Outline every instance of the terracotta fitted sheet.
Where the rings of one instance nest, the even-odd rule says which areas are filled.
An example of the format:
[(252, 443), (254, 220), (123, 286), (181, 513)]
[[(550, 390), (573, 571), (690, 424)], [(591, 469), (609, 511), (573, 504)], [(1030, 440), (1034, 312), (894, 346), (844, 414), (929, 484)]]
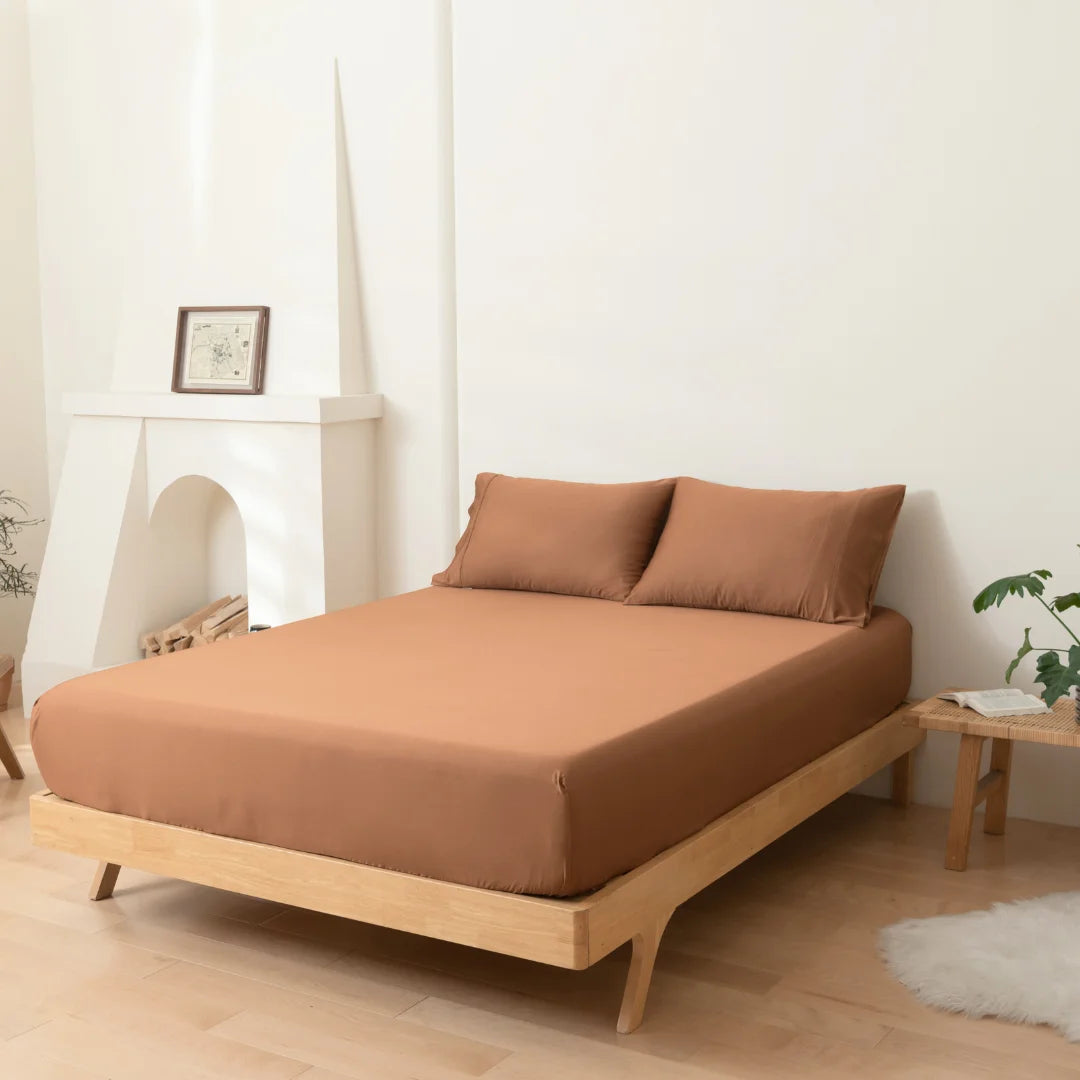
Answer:
[(866, 628), (726, 611), (627, 606), (606, 600), (546, 594), (434, 587), (238, 639), (118, 667), (69, 681), (43, 695), (32, 712), (32, 743), (46, 783), (59, 796), (93, 808), (483, 887), (545, 895), (580, 894), (633, 867), (885, 716), (903, 699), (909, 684), (911, 630), (900, 614), (879, 607)]

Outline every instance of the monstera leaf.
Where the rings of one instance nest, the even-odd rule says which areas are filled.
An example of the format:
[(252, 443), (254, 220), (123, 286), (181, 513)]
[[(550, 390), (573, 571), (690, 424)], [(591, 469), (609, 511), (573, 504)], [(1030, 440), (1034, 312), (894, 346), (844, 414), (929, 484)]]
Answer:
[(1030, 634), (1032, 627), (1027, 627), (1024, 632), (1024, 640), (1016, 656), (1007, 668), (1005, 676), (1005, 683), (1010, 683), (1012, 675), (1022, 661), (1029, 653), (1033, 651), (1033, 647), (1030, 642)]
[[(1062, 612), (1072, 608), (1080, 608), (1080, 592), (1073, 592), (1056, 597), (1053, 601), (1051, 606), (1058, 612)], [(1080, 549), (1080, 543), (1076, 546)]]
[(999, 606), (1008, 596), (1029, 594), (1040, 598), (1045, 590), (1044, 581), (1053, 576), (1048, 570), (1036, 570), (1027, 574), (1002, 578), (992, 583), (979, 593), (973, 602), (975, 612), (982, 612), (994, 605)]
[[(1050, 649), (1042, 653), (1036, 660), (1036, 681), (1044, 686), (1042, 697), (1050, 705), (1067, 693), (1074, 684), (1080, 686), (1080, 637), (1059, 614), (1080, 607), (1080, 591), (1059, 595), (1049, 602), (1044, 598), (1045, 584), (1053, 575), (1046, 569), (1000, 579), (990, 584), (974, 598), (973, 605), (975, 612), (983, 612), (994, 606), (1000, 606), (1007, 597), (1028, 595), (1035, 599), (1075, 643), (1068, 649)], [(1036, 649), (1030, 642), (1031, 628), (1025, 628), (1023, 643), (1006, 671), (1006, 682), (1010, 681), (1020, 663)]]
[(1047, 652), (1038, 657), (1036, 664), (1037, 673), (1035, 681), (1044, 685), (1043, 700), (1049, 705), (1053, 705), (1058, 698), (1067, 695), (1072, 685), (1080, 685), (1080, 645), (1074, 645), (1068, 650), (1067, 663), (1063, 663), (1059, 654), (1055, 652)]

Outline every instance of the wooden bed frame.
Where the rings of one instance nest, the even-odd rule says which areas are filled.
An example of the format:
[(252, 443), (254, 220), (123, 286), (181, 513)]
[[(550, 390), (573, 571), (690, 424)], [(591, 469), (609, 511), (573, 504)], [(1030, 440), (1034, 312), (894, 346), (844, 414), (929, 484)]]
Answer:
[(63, 800), (48, 791), (32, 796), (30, 810), (33, 842), (40, 846), (101, 860), (89, 896), (94, 901), (111, 897), (121, 865), (218, 888), (572, 969), (585, 969), (629, 940), (634, 947), (617, 1026), (620, 1033), (631, 1033), (641, 1022), (660, 938), (676, 907), (860, 782), (892, 762), (892, 800), (905, 806), (910, 798), (913, 751), (926, 732), (903, 724), (904, 705), (879, 723), (837, 747), (634, 870), (579, 898), (557, 899), (500, 892), (441, 881), (91, 809)]

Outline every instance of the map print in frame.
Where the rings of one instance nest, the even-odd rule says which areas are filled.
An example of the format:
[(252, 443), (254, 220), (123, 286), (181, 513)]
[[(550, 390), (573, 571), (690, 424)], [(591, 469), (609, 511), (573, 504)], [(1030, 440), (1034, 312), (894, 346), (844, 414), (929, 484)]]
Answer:
[(180, 307), (178, 314), (172, 388), (174, 392), (252, 394), (261, 394), (265, 357), (269, 308), (264, 306), (249, 307)]

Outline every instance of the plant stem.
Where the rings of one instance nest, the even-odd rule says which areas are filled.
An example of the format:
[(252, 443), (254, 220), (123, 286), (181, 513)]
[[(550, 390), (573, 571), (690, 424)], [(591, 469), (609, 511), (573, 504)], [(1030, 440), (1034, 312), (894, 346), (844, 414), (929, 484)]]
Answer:
[(1080, 640), (1077, 636), (1052, 607), (1040, 596), (1035, 596), (1039, 601), (1050, 614), (1055, 618), (1077, 645), (1080, 645)]

